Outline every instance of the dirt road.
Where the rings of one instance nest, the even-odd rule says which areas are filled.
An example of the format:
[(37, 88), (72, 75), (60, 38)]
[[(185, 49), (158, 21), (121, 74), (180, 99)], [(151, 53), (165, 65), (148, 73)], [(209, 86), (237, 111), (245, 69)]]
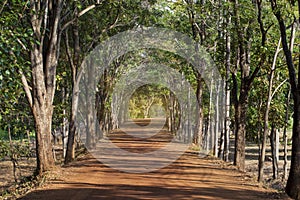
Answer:
[[(81, 158), (77, 161), (62, 169), (63, 178), (36, 190), (19, 199), (26, 200), (42, 199), (49, 200), (62, 200), (69, 199), (74, 200), (107, 199), (113, 199), (117, 200), (126, 199), (157, 199), (161, 200), (168, 199), (211, 199), (215, 200), (220, 199), (240, 199), (245, 200), (268, 199), (273, 199), (272, 195), (265, 189), (258, 187), (251, 177), (247, 177), (243, 174), (238, 172), (220, 161), (209, 158), (201, 158), (196, 154), (188, 150), (175, 162), (157, 171), (145, 173), (129, 173), (120, 171), (106, 166), (89, 154)], [(156, 148), (161, 148), (166, 142), (170, 141), (171, 135), (165, 131), (161, 131), (159, 134), (147, 139), (136, 138), (122, 132), (116, 132), (109, 138), (118, 146), (129, 151), (142, 153), (152, 151)], [(142, 126), (140, 132), (146, 130)]]

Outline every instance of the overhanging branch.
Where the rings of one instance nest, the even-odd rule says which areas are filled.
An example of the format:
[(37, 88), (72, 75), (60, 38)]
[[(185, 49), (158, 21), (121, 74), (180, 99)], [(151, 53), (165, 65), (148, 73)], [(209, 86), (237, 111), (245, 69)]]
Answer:
[[(77, 17), (81, 17), (82, 16), (86, 13), (95, 8), (99, 3), (99, 2), (96, 4), (94, 4), (89, 6), (80, 12), (79, 12)], [(62, 26), (61, 31), (65, 30), (66, 28), (74, 22), (76, 18), (74, 18), (72, 19)]]

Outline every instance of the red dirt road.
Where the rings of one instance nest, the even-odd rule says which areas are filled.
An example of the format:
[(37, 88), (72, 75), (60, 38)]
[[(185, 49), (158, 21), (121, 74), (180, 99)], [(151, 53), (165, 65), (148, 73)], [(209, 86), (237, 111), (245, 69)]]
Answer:
[[(116, 200), (129, 199), (157, 199), (161, 200), (168, 199), (210, 199), (214, 200), (221, 199), (238, 199), (245, 200), (268, 199), (273, 199), (268, 191), (262, 188), (257, 187), (251, 178), (247, 177), (233, 169), (230, 169), (219, 161), (206, 158), (200, 158), (197, 154), (190, 152), (186, 152), (174, 163), (157, 171), (146, 173), (130, 173), (122, 172), (104, 165), (90, 155), (86, 155), (70, 165), (62, 169), (62, 179), (53, 182), (28, 194), (20, 199), (25, 200), (43, 199), (60, 200), (64, 200), (68, 199), (75, 200), (106, 199)], [(153, 150), (153, 146), (160, 147), (164, 145), (164, 141), (168, 141), (171, 136), (165, 131), (161, 131), (161, 133), (150, 139), (143, 139), (143, 148), (141, 148), (141, 139), (137, 139), (121, 132), (115, 133), (111, 138), (117, 145), (125, 149), (127, 147), (133, 152), (144, 152), (149, 151), (148, 147)]]

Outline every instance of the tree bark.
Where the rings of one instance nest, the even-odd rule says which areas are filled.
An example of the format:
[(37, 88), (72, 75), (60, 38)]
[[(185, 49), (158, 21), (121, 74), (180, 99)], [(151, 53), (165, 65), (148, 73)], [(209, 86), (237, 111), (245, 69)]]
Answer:
[(46, 108), (49, 106), (45, 105), (40, 105), (42, 106), (34, 106), (33, 108), (33, 112), (35, 120), (36, 141), (37, 161), (37, 170), (38, 174), (42, 174), (43, 172), (52, 170), (55, 166), (52, 148), (51, 139), (51, 135), (52, 115), (53, 109), (51, 108)]
[[(62, 29), (66, 29), (65, 34), (66, 51), (69, 61), (71, 67), (72, 75), (72, 98), (71, 105), (69, 129), (66, 154), (64, 162), (66, 164), (74, 160), (75, 158), (75, 138), (77, 133), (76, 122), (78, 106), (79, 98), (79, 84), (81, 77), (80, 65), (81, 63), (80, 57), (81, 49), (80, 45), (79, 24), (79, 17), (83, 15), (94, 8), (95, 4), (89, 6), (80, 12), (79, 13), (77, 5), (75, 5), (74, 14), (73, 18), (68, 22), (64, 25)], [(68, 34), (67, 27), (72, 24), (72, 40), (74, 52), (72, 56), (71, 49), (69, 43), (69, 38)]]
[(271, 69), (269, 81), (268, 96), (266, 104), (266, 109), (264, 115), (264, 127), (262, 145), (260, 146), (262, 146), (259, 158), (258, 181), (261, 182), (263, 179), (264, 164), (265, 160), (266, 144), (268, 132), (269, 122), (269, 114), (272, 98), (272, 93), (273, 81), (276, 65), (277, 57), (280, 50), (281, 39), (279, 39), (279, 40), (276, 51), (274, 56), (273, 63)]
[(214, 118), (215, 118), (214, 135), (214, 146), (213, 144), (214, 150), (213, 148), (214, 156), (217, 157), (218, 157), (218, 149), (219, 133), (219, 123), (220, 117), (219, 110), (220, 112), (219, 107), (219, 99), (221, 83), (219, 81), (215, 84), (218, 86), (216, 86), (217, 88), (215, 100), (215, 106), (214, 104), (215, 109)]
[(234, 84), (235, 118), (235, 152), (234, 163), (240, 171), (245, 171), (245, 145), (246, 125), (246, 121), (248, 104), (249, 92), (253, 81), (260, 69), (260, 65), (256, 66), (251, 75), (250, 72), (250, 59), (251, 37), (249, 27), (243, 27), (241, 21), (240, 16), (240, 5), (238, 0), (234, 0), (233, 8), (234, 14), (234, 21), (236, 28), (238, 40), (238, 54), (237, 59), (238, 61), (237, 66), (239, 66), (241, 73), (241, 84), (239, 94), (239, 99), (237, 96), (237, 80), (235, 76), (237, 75), (233, 74)]
[(68, 135), (67, 144), (66, 156), (64, 162), (66, 164), (74, 160), (75, 158), (75, 143), (76, 127), (75, 123), (76, 121), (78, 105), (79, 97), (79, 89), (78, 80), (73, 86), (73, 92), (71, 104), (71, 109), (69, 127), (69, 131)]
[[(63, 154), (63, 158), (67, 157), (66, 156), (67, 144), (68, 139), (68, 135), (69, 129), (67, 128), (68, 120), (66, 116), (66, 110), (64, 107), (63, 112), (63, 117), (64, 115), (63, 120), (62, 141)], [(63, 87), (62, 90), (62, 99), (63, 97), (62, 101), (63, 105), (65, 102), (67, 98), (68, 100), (68, 91), (67, 93), (65, 87)]]
[[(196, 94), (198, 105), (198, 118), (196, 122), (196, 127), (195, 131), (196, 131), (194, 134), (197, 139), (196, 144), (197, 142), (201, 150), (203, 147), (203, 117), (202, 98), (203, 88), (202, 79), (202, 75), (198, 72), (196, 72), (197, 82), (197, 87)], [(201, 28), (199, 28), (199, 26), (196, 21), (195, 14), (194, 6), (194, 2), (189, 0), (185, 0), (188, 6), (187, 10), (189, 17), (189, 21), (192, 28), (192, 32), (193, 38), (196, 42), (200, 42), (200, 45), (203, 45), (205, 38), (205, 26), (203, 21), (201, 25), (200, 24)], [(195, 47), (197, 52), (199, 51), (199, 45), (198, 43)], [(204, 0), (200, 2), (202, 5), (206, 4)]]
[(292, 147), (291, 164), (289, 176), (286, 187), (286, 191), (289, 196), (295, 199), (299, 200), (300, 198), (300, 100), (300, 95), (297, 95), (297, 97), (294, 97), (294, 109), (293, 126)]
[[(289, 79), (291, 87), (291, 92), (293, 96), (294, 104), (293, 126), (292, 145), (292, 149), (291, 164), (289, 176), (286, 187), (286, 191), (289, 196), (294, 199), (300, 199), (300, 99), (299, 84), (299, 80), (300, 70), (298, 70), (298, 82), (297, 80), (296, 71), (293, 60), (291, 50), (288, 46), (286, 28), (280, 9), (278, 7), (276, 0), (271, 0), (271, 5), (273, 12), (277, 19), (279, 26), (281, 36), (282, 40), (282, 45), (286, 60), (287, 65), (289, 72)], [(300, 15), (300, 0), (298, 0), (298, 11)]]
[[(66, 164), (74, 160), (75, 158), (75, 147), (76, 125), (76, 121), (78, 105), (79, 97), (79, 84), (80, 78), (78, 77), (79, 61), (80, 50), (79, 35), (78, 18), (76, 17), (73, 27), (73, 34), (74, 52), (74, 56), (71, 55), (71, 50), (69, 44), (69, 40), (68, 31), (66, 31), (65, 36), (66, 50), (71, 68), (72, 74), (72, 96), (71, 105), (69, 129), (67, 146), (66, 155), (64, 162)], [(78, 15), (78, 12), (76, 8), (75, 11), (75, 15)]]
[(196, 123), (196, 131), (195, 135), (197, 135), (197, 144), (199, 145), (200, 149), (203, 149), (203, 117), (202, 100), (202, 78), (200, 73), (197, 73), (197, 85), (196, 94), (198, 106), (198, 117)]
[(208, 109), (207, 126), (206, 138), (207, 140), (207, 150), (211, 150), (213, 151), (215, 131), (214, 126), (214, 118), (212, 116), (213, 106), (214, 108), (213, 101), (213, 95), (212, 97), (213, 91), (213, 81), (215, 80), (211, 80), (210, 87), (210, 91), (209, 104)]
[(277, 134), (278, 134), (275, 126), (274, 125), (273, 123), (272, 126), (270, 137), (271, 150), (272, 158), (272, 163), (273, 175), (273, 179), (277, 179), (278, 175), (278, 155), (276, 151), (276, 142)]
[[(228, 161), (229, 157), (230, 139), (230, 125), (231, 121), (230, 116), (230, 71), (231, 62), (230, 64), (231, 54), (231, 39), (229, 31), (226, 31), (226, 74), (226, 78), (225, 91), (226, 89), (225, 98), (225, 119), (224, 123), (225, 128), (224, 139), (224, 154), (223, 159), (226, 161)], [(227, 19), (228, 24), (230, 24), (231, 23), (231, 19), (230, 14)]]
[(248, 104), (248, 91), (244, 91), (242, 90), (239, 101), (235, 110), (235, 116), (236, 130), (235, 135), (236, 139), (235, 140), (235, 152), (234, 163), (240, 171), (245, 171), (245, 144), (246, 124), (246, 120)]
[(284, 180), (286, 180), (288, 176), (288, 170), (287, 166), (288, 160), (288, 148), (287, 150), (288, 144), (287, 130), (289, 115), (290, 98), (290, 87), (289, 85), (289, 90), (287, 96), (286, 102), (286, 106), (285, 121), (283, 134), (284, 146), (284, 159), (283, 172), (283, 176)]
[(27, 81), (22, 79), (25, 89), (33, 114), (35, 122), (36, 140), (37, 164), (37, 173), (41, 175), (46, 171), (52, 170), (55, 166), (52, 149), (51, 138), (52, 119), (53, 111), (53, 101), (56, 84), (56, 70), (58, 57), (59, 33), (59, 25), (61, 14), (62, 4), (62, 0), (54, 1), (38, 1), (31, 0), (30, 5), (31, 11), (30, 15), (31, 19), (30, 20), (32, 27), (35, 41), (32, 43), (30, 57), (31, 57), (32, 93), (29, 90)]
[(94, 148), (96, 145), (96, 119), (96, 110), (95, 112), (96, 106), (95, 107), (96, 99), (96, 81), (94, 76), (96, 72), (95, 71), (95, 67), (94, 60), (90, 59), (88, 63), (84, 80), (85, 80), (85, 90), (88, 91), (84, 94), (86, 94), (85, 98), (86, 102), (86, 129), (87, 127), (86, 136), (86, 147), (90, 149)]

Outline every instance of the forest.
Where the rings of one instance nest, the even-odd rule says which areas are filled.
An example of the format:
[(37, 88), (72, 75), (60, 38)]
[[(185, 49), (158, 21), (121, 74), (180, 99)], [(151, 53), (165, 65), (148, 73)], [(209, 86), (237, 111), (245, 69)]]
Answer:
[[(255, 199), (300, 199), (300, 0), (1, 0), (0, 6), (0, 199), (74, 199)], [(42, 189), (43, 185), (49, 185), (50, 190)]]

